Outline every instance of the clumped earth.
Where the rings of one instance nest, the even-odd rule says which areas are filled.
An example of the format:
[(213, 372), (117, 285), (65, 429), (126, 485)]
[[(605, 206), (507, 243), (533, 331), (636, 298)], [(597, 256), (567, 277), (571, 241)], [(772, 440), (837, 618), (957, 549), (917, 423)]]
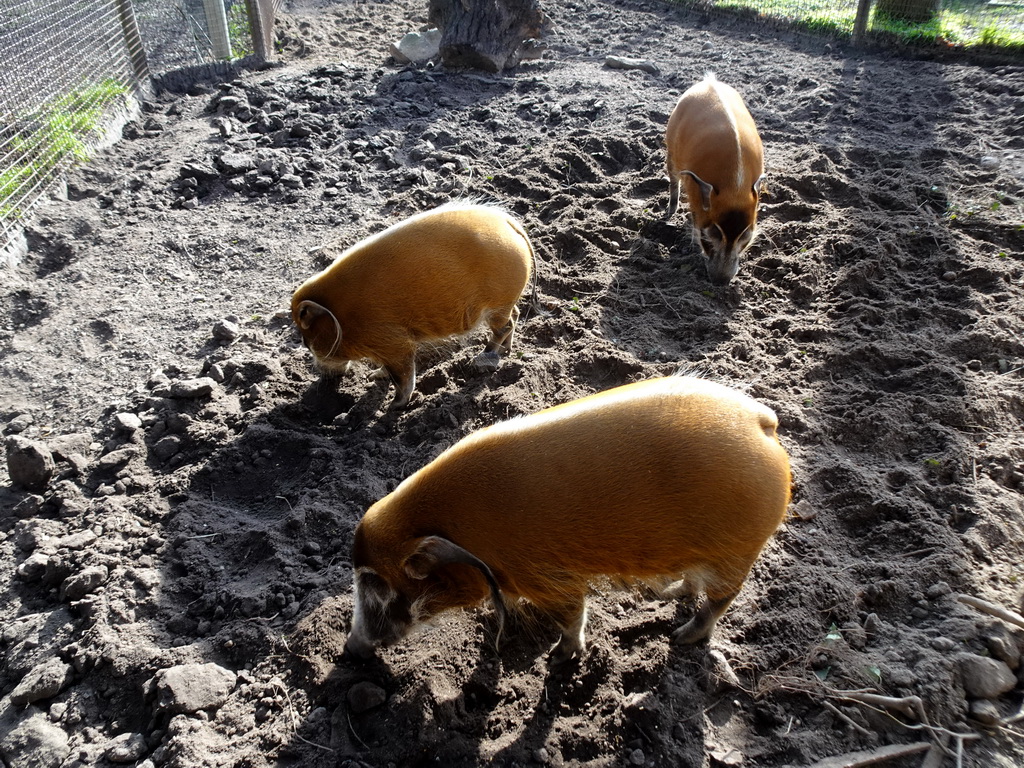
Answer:
[[(1021, 612), (1024, 493), (1024, 68), (908, 59), (640, 0), (546, 2), (553, 23), (544, 56), (499, 76), (393, 64), (387, 45), (424, 22), (425, 2), (395, 0), (294, 8), (278, 22), (279, 66), (153, 98), (115, 146), (69, 177), (66, 199), (47, 201), (28, 230), (28, 257), (3, 273), (0, 384), (8, 461), (0, 472), (0, 754), (8, 767), (131, 764), (142, 766), (531, 765), (806, 766), (828, 756), (913, 744), (946, 744), (926, 765), (1021, 766), (1022, 630), (958, 600), (962, 594)], [(577, 666), (553, 670), (545, 655), (556, 633), (541, 617), (523, 616), (496, 652), (490, 609), (452, 614), (364, 666), (338, 661), (351, 613), (350, 538), (362, 511), (446, 447), (480, 426), (685, 366), (744, 389), (776, 410), (795, 471), (792, 512), (708, 646), (672, 648), (667, 637), (692, 609), (635, 593), (596, 593), (591, 600), (590, 647)], [(365, 363), (336, 385), (318, 379), (285, 311), (292, 289), (325, 263), (320, 246), (352, 243), (416, 212), (468, 196), (498, 202), (523, 220), (539, 253), (539, 298), (548, 311), (525, 318), (512, 356), (491, 376), (472, 367), (483, 336), (424, 350), (416, 400), (398, 414)], [(668, 222), (661, 133), (676, 98), (709, 68), (743, 92), (765, 140), (768, 176), (761, 235), (729, 287), (709, 284), (683, 214)], [(866, 706), (841, 691), (919, 698), (930, 732), (913, 707)], [(645, 59), (654, 71), (606, 68), (608, 54)], [(924, 752), (887, 764), (921, 766)]]

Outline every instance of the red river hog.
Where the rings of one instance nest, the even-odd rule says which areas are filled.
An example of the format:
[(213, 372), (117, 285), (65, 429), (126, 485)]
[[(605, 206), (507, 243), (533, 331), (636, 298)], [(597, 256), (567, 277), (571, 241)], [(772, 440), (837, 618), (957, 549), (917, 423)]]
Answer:
[(483, 323), (492, 331), (484, 351), (477, 359), (478, 366), (495, 369), (500, 352), (509, 353), (520, 312), (516, 305), (529, 280), (534, 258), (532, 247), (522, 226), (511, 216), (497, 207), (473, 204), (453, 204), (413, 216), (343, 251), (329, 267), (306, 281), (293, 293), (291, 315), (318, 367), (327, 372), (346, 372), (352, 360), (367, 359), (380, 365), (398, 389), (391, 407), (405, 407), (412, 395), (416, 380), (415, 357), (418, 345), (470, 332)]
[(562, 634), (550, 657), (557, 664), (584, 650), (585, 595), (593, 583), (603, 581), (659, 585), (677, 584), (671, 592), (706, 595), (692, 619), (672, 634), (677, 643), (693, 643), (708, 637), (717, 621), (736, 596), (763, 546), (784, 519), (791, 483), (788, 456), (776, 437), (777, 418), (772, 410), (737, 391), (701, 378), (674, 376), (631, 384), (481, 429), (455, 444), (371, 507), (357, 526), (353, 545), (354, 615), (345, 655), (364, 658), (404, 637), (414, 626), (446, 610), (473, 606), (490, 596), (503, 624), (507, 607), (521, 597), (554, 620)]
[(757, 216), (761, 185), (764, 173), (762, 143), (754, 122), (740, 95), (732, 88), (709, 74), (681, 96), (669, 119), (666, 132), (667, 166), (670, 188), (670, 201), (666, 218), (671, 218), (678, 206), (680, 186), (684, 184), (695, 231), (705, 257), (708, 277), (715, 284), (726, 284), (737, 274), (742, 253), (752, 244), (757, 231)]

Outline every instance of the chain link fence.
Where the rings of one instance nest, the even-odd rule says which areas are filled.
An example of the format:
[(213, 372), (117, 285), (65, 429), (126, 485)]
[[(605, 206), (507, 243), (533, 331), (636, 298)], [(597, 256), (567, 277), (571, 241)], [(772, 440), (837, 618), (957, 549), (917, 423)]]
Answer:
[(139, 99), (147, 96), (155, 75), (237, 59), (251, 54), (266, 59), (270, 56), (272, 19), (283, 0), (0, 0), (0, 48), (5, 66), (0, 67), (0, 263), (15, 263), (24, 245), (20, 227), (34, 205), (72, 165), (85, 161), (99, 148), (116, 140), (124, 122), (136, 113)]
[(809, 31), (851, 37), (857, 42), (935, 46), (942, 48), (980, 48), (990, 52), (1019, 57), (1024, 53), (1024, 0), (672, 0), (679, 4), (713, 12), (731, 13), (784, 22)]
[[(267, 60), (272, 53), (272, 22), (284, 0), (0, 0), (0, 51), (5, 65), (0, 68), (0, 263), (15, 260), (21, 223), (34, 205), (70, 165), (87, 160), (96, 149), (114, 138), (152, 82), (151, 75), (180, 72), (250, 55)], [(778, 20), (814, 31), (850, 36), (856, 41), (875, 40), (958, 46), (980, 45), (1016, 55), (1024, 54), (1024, 0), (673, 0), (701, 10)]]

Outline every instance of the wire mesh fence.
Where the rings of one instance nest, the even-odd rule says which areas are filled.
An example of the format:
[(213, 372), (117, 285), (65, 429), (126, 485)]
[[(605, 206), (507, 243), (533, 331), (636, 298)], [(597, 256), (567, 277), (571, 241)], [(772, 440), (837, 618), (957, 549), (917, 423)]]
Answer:
[(283, 0), (0, 0), (0, 55), (5, 63), (0, 69), (0, 262), (9, 261), (20, 226), (35, 204), (71, 165), (87, 160), (102, 145), (113, 138), (125, 118), (135, 111), (139, 96), (148, 88), (152, 75), (244, 57), (255, 52), (266, 58), (270, 51), (272, 18)]
[(111, 114), (126, 110), (138, 76), (133, 65), (133, 51), (125, 41), (120, 5), (114, 0), (103, 2), (70, 2), (66, 0), (1, 0), (0, 5), (0, 45), (5, 65), (0, 71), (0, 246), (5, 246), (16, 223), (47, 188), (70, 164), (86, 159), (94, 147), (105, 140), (104, 131)]
[(734, 0), (673, 0), (682, 5), (695, 6), (707, 11), (730, 12), (782, 21), (812, 31), (855, 37), (859, 40), (962, 47), (982, 46), (1009, 54), (1024, 53), (1024, 0), (735, 0)]
[[(0, 262), (33, 205), (71, 164), (87, 160), (121, 118), (133, 110), (139, 90), (150, 84), (150, 76), (247, 56), (268, 58), (272, 50), (272, 22), (284, 0), (0, 0), (0, 138)], [(779, 20), (814, 31), (871, 39), (962, 46), (980, 45), (1015, 54), (1024, 53), (1024, 0), (670, 0), (702, 10)]]

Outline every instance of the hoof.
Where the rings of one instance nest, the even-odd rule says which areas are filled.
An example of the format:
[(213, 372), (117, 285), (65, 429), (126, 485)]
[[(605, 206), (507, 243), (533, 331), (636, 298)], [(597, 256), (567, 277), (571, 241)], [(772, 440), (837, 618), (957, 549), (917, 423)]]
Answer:
[(572, 644), (559, 641), (552, 649), (549, 654), (549, 664), (553, 667), (562, 667), (573, 661), (578, 661), (582, 655), (583, 649)]
[(710, 635), (710, 629), (697, 625), (692, 621), (675, 630), (672, 634), (672, 643), (679, 645), (692, 645), (708, 639)]

